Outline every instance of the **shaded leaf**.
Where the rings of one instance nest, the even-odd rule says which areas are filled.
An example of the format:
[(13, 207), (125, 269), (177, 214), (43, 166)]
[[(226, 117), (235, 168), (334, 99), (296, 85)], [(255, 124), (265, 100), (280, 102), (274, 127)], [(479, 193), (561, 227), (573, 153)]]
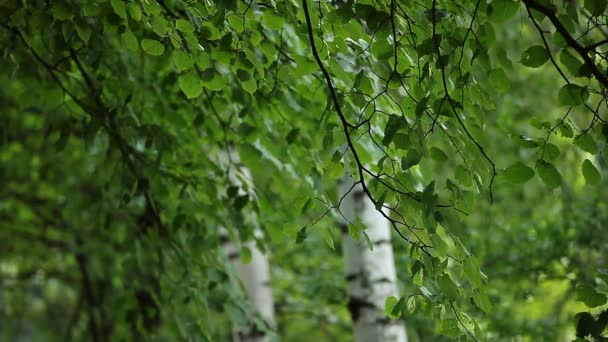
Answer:
[(550, 56), (549, 53), (544, 46), (536, 45), (529, 48), (522, 53), (521, 59), (521, 63), (526, 66), (530, 67), (535, 68), (539, 67), (543, 65), (548, 61)]
[(599, 172), (591, 162), (587, 159), (584, 160), (582, 164), (582, 172), (587, 184), (594, 185), (598, 185), (601, 181), (601, 176)]
[(505, 170), (505, 175), (506, 179), (513, 183), (524, 183), (531, 179), (534, 175), (533, 169), (527, 166), (520, 162), (515, 163)]
[(557, 170), (552, 164), (543, 160), (539, 160), (536, 166), (536, 170), (543, 181), (546, 185), (553, 189), (561, 185), (562, 182), (560, 173)]
[(143, 50), (147, 53), (151, 55), (157, 56), (162, 55), (165, 49), (164, 45), (159, 42), (159, 41), (151, 39), (143, 39), (141, 42), (141, 46)]

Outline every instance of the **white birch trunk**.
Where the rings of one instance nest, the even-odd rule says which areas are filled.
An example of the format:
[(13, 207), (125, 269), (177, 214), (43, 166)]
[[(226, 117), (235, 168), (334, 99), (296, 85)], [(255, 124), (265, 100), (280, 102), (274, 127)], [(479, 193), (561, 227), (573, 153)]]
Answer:
[[(342, 232), (342, 246), (349, 299), (349, 308), (354, 326), (355, 342), (373, 342), (377, 341), (398, 342), (408, 342), (405, 328), (400, 320), (391, 320), (384, 314), (384, 304), (387, 296), (398, 296), (397, 280), (391, 241), (391, 231), (390, 222), (380, 213), (376, 210), (374, 205), (364, 192), (360, 184), (353, 187), (354, 182), (351, 177), (345, 177), (340, 184), (339, 191), (340, 198), (344, 197), (339, 208), (344, 217), (340, 216), (340, 224)], [(373, 244), (373, 251), (370, 251), (363, 236), (358, 244), (348, 233), (348, 222), (355, 223), (359, 219), (366, 227), (365, 231)]]
[[(223, 244), (223, 248), (241, 281), (251, 304), (269, 328), (274, 326), (274, 305), (270, 277), (270, 270), (268, 258), (257, 247), (254, 241), (243, 242), (239, 248), (229, 239), (227, 230), (222, 226), (221, 233)], [(238, 195), (249, 194), (250, 200), (254, 200), (255, 195), (250, 171), (242, 164), (236, 151), (230, 145), (229, 152), (220, 154), (220, 163), (228, 168), (228, 177), (231, 184), (239, 187)], [(233, 330), (233, 342), (268, 342), (270, 338), (265, 332), (253, 324), (243, 327), (235, 326)], [(251, 251), (251, 261), (245, 265), (241, 260), (240, 254), (244, 245)], [(255, 218), (251, 217), (250, 222), (255, 228), (254, 234), (255, 238), (262, 238), (263, 234), (257, 223)]]
[[(251, 251), (251, 262), (247, 264), (242, 263), (240, 255), (241, 249), (234, 245), (229, 239), (226, 231), (223, 247), (232, 265), (237, 272), (240, 280), (244, 287), (249, 300), (256, 311), (269, 327), (274, 326), (274, 305), (270, 280), (270, 272), (268, 259), (256, 246), (254, 242), (250, 241), (243, 244)], [(251, 326), (242, 327), (234, 327), (233, 334), (233, 340), (236, 342), (265, 342), (269, 341), (269, 336), (252, 324)], [(256, 228), (256, 236), (261, 235), (261, 231)]]

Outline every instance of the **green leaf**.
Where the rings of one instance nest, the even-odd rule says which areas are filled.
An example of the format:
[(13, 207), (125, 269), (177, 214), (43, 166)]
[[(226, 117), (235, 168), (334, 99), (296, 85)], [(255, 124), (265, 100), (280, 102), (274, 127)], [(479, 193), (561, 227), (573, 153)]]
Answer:
[(483, 291), (479, 290), (476, 290), (473, 296), (473, 300), (476, 305), (485, 312), (488, 313), (492, 310), (492, 305), (487, 295)]
[(587, 306), (591, 308), (597, 307), (602, 305), (606, 303), (607, 297), (603, 294), (596, 291), (596, 289), (589, 285), (583, 284), (579, 284), (576, 288), (576, 296), (577, 300), (581, 301)]
[(437, 278), (437, 283), (442, 292), (448, 299), (452, 300), (456, 300), (458, 297), (458, 290), (457, 286), (451, 278), (447, 273), (443, 274)]
[(303, 242), (306, 239), (307, 235), (307, 226), (305, 226), (298, 230), (296, 237), (296, 243), (299, 244)]
[(583, 65), (581, 61), (571, 53), (568, 49), (565, 49), (561, 52), (560, 57), (560, 61), (566, 68), (570, 73), (576, 76), (579, 75), (579, 72), (582, 66)]
[(137, 51), (139, 47), (139, 45), (137, 39), (134, 34), (130, 31), (125, 31), (121, 36), (126, 48), (132, 51)]
[(573, 130), (570, 124), (566, 122), (563, 122), (560, 126), (560, 132), (562, 136), (568, 138), (572, 138), (574, 134)]
[(323, 228), (322, 230), (321, 228), (321, 233), (325, 241), (330, 248), (330, 249), (335, 251), (335, 247), (334, 243), (330, 230), (328, 229)]
[(385, 301), (384, 308), (384, 313), (389, 317), (392, 319), (396, 319), (400, 317), (401, 313), (401, 308), (403, 301), (403, 297), (400, 298), (402, 299), (398, 299), (394, 296), (388, 296)]
[(489, 80), (491, 85), (495, 88), (497, 92), (502, 93), (507, 91), (510, 87), (510, 79), (502, 68), (498, 68), (490, 71), (489, 76)]
[(243, 264), (250, 264), (252, 260), (252, 253), (249, 247), (243, 245), (240, 251), (240, 259)]
[(416, 297), (414, 296), (410, 296), (407, 301), (406, 303), (407, 309), (410, 313), (413, 313), (415, 311), (416, 307)]
[(286, 141), (288, 144), (292, 144), (297, 138), (300, 132), (300, 129), (298, 128), (294, 128), (290, 130), (286, 136)]
[(442, 150), (436, 147), (431, 147), (430, 152), (430, 154), (431, 158), (438, 162), (442, 163), (448, 160), (448, 157), (446, 153)]
[(364, 231), (361, 232), (364, 238), (365, 238), (366, 244), (369, 250), (372, 251), (374, 250), (374, 245), (371, 239), (368, 234)]
[(141, 8), (135, 3), (130, 3), (128, 6), (128, 11), (132, 19), (136, 21), (140, 21), (142, 17), (142, 15)]
[(466, 187), (470, 187), (473, 184), (471, 175), (468, 169), (461, 165), (457, 165), (455, 171), (455, 177), (458, 182), (462, 185)]
[(549, 160), (555, 160), (560, 155), (560, 151), (558, 147), (555, 145), (551, 143), (547, 143), (545, 146), (544, 151), (544, 157)]
[(164, 45), (159, 42), (159, 41), (151, 39), (143, 39), (141, 42), (141, 46), (144, 51), (149, 54), (154, 56), (158, 56), (162, 55), (165, 49)]
[(403, 170), (406, 170), (416, 165), (421, 161), (422, 157), (422, 155), (415, 149), (410, 149), (405, 157), (402, 158), (401, 162), (401, 166)]
[(474, 286), (478, 288), (482, 285), (482, 278), (481, 274), (479, 261), (473, 256), (468, 256), (464, 261), (463, 267), (464, 273), (468, 281)]
[(255, 92), (257, 89), (257, 83), (255, 79), (251, 78), (251, 79), (241, 82), (241, 84), (244, 90), (251, 94), (255, 93)]
[(583, 87), (572, 83), (562, 86), (558, 93), (558, 104), (566, 106), (576, 106), (582, 104), (586, 101), (589, 96), (589, 93), (586, 87)]
[(186, 97), (190, 99), (199, 97), (202, 92), (203, 86), (201, 81), (197, 75), (193, 72), (190, 72), (179, 76), (178, 81), (180, 88), (184, 93)]
[(561, 176), (555, 167), (550, 163), (543, 160), (539, 160), (536, 166), (536, 170), (543, 181), (547, 186), (553, 189), (561, 185), (562, 181)]
[(334, 24), (337, 25), (342, 25), (347, 23), (353, 18), (354, 14), (352, 10), (352, 7), (348, 6), (344, 6), (336, 10), (332, 11), (327, 14), (327, 19), (328, 23)]
[(592, 14), (592, 15), (597, 16), (603, 14), (606, 9), (606, 7), (608, 3), (604, 0), (585, 0), (584, 3), (584, 8)]
[(191, 33), (195, 31), (195, 27), (188, 21), (183, 19), (177, 19), (175, 23), (176, 27), (177, 30), (188, 33)]
[(174, 50), (172, 54), (172, 59), (176, 67), (180, 72), (183, 71), (190, 69), (194, 64), (194, 60), (190, 54), (186, 52), (179, 50)]
[(596, 154), (598, 151), (598, 146), (596, 142), (590, 133), (586, 132), (588, 133), (583, 133), (574, 138), (574, 144), (580, 148), (584, 151), (592, 154)]
[(171, 30), (169, 23), (169, 21), (163, 17), (161, 16), (155, 15), (153, 16), (152, 16), (150, 21), (152, 28), (152, 29), (158, 36), (163, 37), (167, 35)]
[(521, 63), (526, 66), (534, 68), (537, 68), (543, 65), (548, 61), (550, 57), (549, 53), (544, 46), (536, 45), (529, 48), (522, 53), (521, 59)]
[(234, 209), (238, 211), (242, 209), (246, 206), (249, 201), (249, 195), (245, 194), (243, 195), (237, 196), (234, 200)]
[(283, 28), (285, 24), (285, 19), (282, 17), (269, 11), (265, 11), (262, 16), (262, 22), (267, 28), (275, 30), (279, 30)]
[(377, 210), (381, 210), (386, 200), (386, 198), (388, 193), (389, 192), (385, 191), (376, 199), (375, 208)]
[(520, 162), (516, 162), (516, 163), (507, 168), (504, 173), (507, 180), (513, 183), (521, 184), (526, 182), (530, 180), (534, 175), (533, 169), (527, 166)]
[(520, 4), (511, 0), (494, 0), (491, 4), (491, 12), (490, 16), (491, 20), (495, 23), (501, 23), (506, 21), (515, 15), (520, 8)]
[(74, 16), (73, 12), (69, 6), (62, 2), (56, 1), (58, 2), (54, 2), (51, 8), (51, 12), (54, 18), (58, 20), (71, 20)]
[(441, 322), (441, 334), (442, 334), (453, 339), (455, 339), (462, 335), (462, 333), (459, 327), (459, 322), (455, 319), (446, 319)]
[(605, 142), (608, 142), (608, 123), (606, 123), (602, 125), (602, 130), (601, 128), (602, 135), (604, 139)]
[(517, 143), (521, 146), (527, 148), (535, 148), (539, 146), (538, 142), (530, 138), (523, 135), (515, 136), (516, 135), (512, 136)]
[(578, 338), (574, 341), (590, 341), (582, 337), (592, 336), (594, 341), (605, 341), (601, 336), (608, 323), (608, 310), (604, 310), (598, 317), (597, 321), (590, 312), (580, 312), (576, 314), (574, 318), (576, 323), (576, 335)]
[[(92, 32), (90, 28), (87, 24), (80, 21), (77, 21), (75, 26), (78, 36), (81, 38), (83, 42), (88, 43), (90, 39)], [(134, 42), (136, 42), (136, 47), (135, 47), (137, 50), (137, 41)]]
[(127, 8), (125, 4), (122, 0), (111, 0), (110, 3), (114, 11), (120, 18), (125, 19), (127, 18)]
[(592, 162), (587, 159), (584, 160), (582, 164), (582, 172), (587, 184), (592, 185), (596, 185), (600, 183), (601, 181), (601, 176), (599, 172), (592, 163)]

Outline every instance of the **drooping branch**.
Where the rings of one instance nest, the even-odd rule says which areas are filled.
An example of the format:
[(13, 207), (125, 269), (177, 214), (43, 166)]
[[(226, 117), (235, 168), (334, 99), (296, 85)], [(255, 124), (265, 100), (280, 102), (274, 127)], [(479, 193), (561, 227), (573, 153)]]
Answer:
[[(358, 183), (360, 183), (363, 191), (369, 198), (378, 210), (386, 219), (390, 221), (394, 229), (401, 238), (414, 245), (414, 242), (404, 235), (398, 228), (395, 221), (388, 216), (382, 209), (382, 206), (377, 205), (378, 201), (373, 197), (366, 183), (364, 175), (364, 166), (361, 161), (358, 153), (355, 148), (349, 132), (352, 126), (347, 120), (343, 112), (337, 96), (337, 94), (330, 75), (323, 63), (318, 53), (314, 39), (314, 35), (307, 0), (302, 0), (302, 4), (307, 26), (307, 31), (313, 56), (326, 81), (331, 98), (343, 128), (348, 148), (351, 152), (357, 166), (358, 176)], [(407, 226), (405, 222), (402, 223)]]
[(568, 31), (566, 28), (558, 18), (552, 9), (542, 4), (535, 0), (523, 0), (523, 2), (528, 8), (536, 10), (546, 16), (551, 22), (557, 31), (565, 40), (567, 44), (579, 54), (584, 61), (586, 66), (588, 67), (594, 76), (603, 87), (608, 87), (608, 78), (598, 67), (588, 53), (589, 49), (580, 44)]

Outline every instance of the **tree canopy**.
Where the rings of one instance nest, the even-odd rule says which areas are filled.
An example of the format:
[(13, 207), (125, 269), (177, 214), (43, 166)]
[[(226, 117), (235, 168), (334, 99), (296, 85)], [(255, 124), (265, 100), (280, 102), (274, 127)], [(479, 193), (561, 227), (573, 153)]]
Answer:
[[(65, 340), (176, 339), (210, 341), (229, 340), (231, 324), (252, 321), (287, 341), (350, 340), (339, 248), (337, 184), (349, 174), (391, 223), (402, 296), (387, 299), (386, 315), (407, 321), (408, 333), (423, 340), (527, 340), (606, 340), (608, 279), (607, 256), (608, 189), (606, 183), (608, 56), (608, 3), (603, 0), (381, 0), (198, 1), (194, 0), (10, 0), (0, 3), (0, 121), (0, 291), (0, 339)], [(260, 249), (271, 253), (278, 326), (269, 327), (254, 314), (221, 249), (220, 227), (226, 227), (232, 242), (254, 240)], [(355, 239), (368, 239), (360, 222), (350, 222), (347, 229)], [(230, 181), (228, 168), (237, 167), (244, 191)], [(234, 148), (240, 160), (221, 157)], [(263, 236), (254, 236), (255, 226), (263, 228)]]

